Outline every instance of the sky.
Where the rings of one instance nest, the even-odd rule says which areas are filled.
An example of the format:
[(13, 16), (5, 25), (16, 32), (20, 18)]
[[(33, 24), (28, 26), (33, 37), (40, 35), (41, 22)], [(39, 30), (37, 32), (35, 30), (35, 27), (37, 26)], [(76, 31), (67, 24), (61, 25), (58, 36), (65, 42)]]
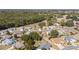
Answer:
[(79, 9), (78, 4), (79, 6), (79, 1), (77, 0), (0, 0), (0, 9)]

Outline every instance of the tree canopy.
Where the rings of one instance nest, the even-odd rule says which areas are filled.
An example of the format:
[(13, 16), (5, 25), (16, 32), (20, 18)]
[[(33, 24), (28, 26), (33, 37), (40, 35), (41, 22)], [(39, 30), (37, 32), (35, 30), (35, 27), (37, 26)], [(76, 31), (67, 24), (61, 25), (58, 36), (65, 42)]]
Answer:
[(13, 27), (17, 27), (26, 25), (35, 23), (40, 22), (46, 19), (44, 17), (43, 15), (39, 15), (39, 13), (27, 13), (21, 12), (23, 13), (18, 12), (14, 13), (15, 12), (8, 12), (10, 13), (6, 12), (8, 13), (0, 13), (0, 30), (3, 29), (5, 29)]
[(32, 40), (41, 40), (43, 38), (36, 32), (31, 32), (29, 35)]
[(28, 49), (32, 50), (35, 46), (34, 47), (35, 41), (36, 40), (41, 40), (42, 39), (40, 35), (36, 32), (33, 32), (28, 35), (24, 35), (26, 34), (22, 35), (21, 39), (24, 41), (25, 49), (27, 49), (30, 50)]
[(66, 22), (66, 26), (70, 27), (74, 26), (74, 24), (72, 20), (69, 20)]
[(58, 37), (59, 33), (57, 30), (53, 30), (50, 32), (50, 36), (54, 38)]

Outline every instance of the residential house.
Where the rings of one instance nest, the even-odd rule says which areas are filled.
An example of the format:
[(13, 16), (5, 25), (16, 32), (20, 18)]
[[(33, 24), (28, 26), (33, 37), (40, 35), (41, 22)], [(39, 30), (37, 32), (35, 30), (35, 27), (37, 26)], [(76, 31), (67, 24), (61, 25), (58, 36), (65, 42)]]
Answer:
[(0, 32), (0, 36), (2, 36), (6, 34), (7, 32), (7, 30), (1, 30)]
[(12, 34), (13, 32), (14, 34), (15, 29), (16, 28), (11, 28), (7, 30)]
[(70, 44), (68, 45), (76, 45), (74, 44), (77, 40), (77, 39), (71, 36), (67, 36), (63, 39), (68, 43)]
[(6, 38), (2, 41), (2, 45), (11, 45), (17, 42), (15, 41), (17, 40), (10, 38)]
[(14, 44), (13, 45), (16, 49), (23, 48), (25, 47), (23, 43), (21, 42), (17, 42)]
[(60, 49), (64, 48), (64, 41), (63, 37), (58, 37), (60, 38), (52, 38), (50, 39), (53, 44), (54, 45), (58, 48)]
[(37, 49), (46, 50), (50, 50), (51, 46), (49, 43), (43, 43), (36, 49), (39, 50)]
[(77, 34), (79, 32), (73, 28), (75, 27), (63, 27), (62, 29), (66, 35), (70, 35)]
[(19, 31), (22, 30), (20, 28), (16, 30), (13, 34), (13, 35), (16, 34), (18, 36), (16, 37), (21, 37), (23, 35), (23, 31)]

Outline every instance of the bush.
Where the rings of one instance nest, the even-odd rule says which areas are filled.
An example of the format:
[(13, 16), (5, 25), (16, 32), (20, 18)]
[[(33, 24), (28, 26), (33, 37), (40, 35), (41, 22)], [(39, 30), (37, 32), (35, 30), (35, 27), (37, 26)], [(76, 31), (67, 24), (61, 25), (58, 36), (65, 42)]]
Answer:
[(74, 24), (72, 20), (70, 20), (66, 22), (66, 26), (70, 27), (74, 26)]
[(18, 38), (17, 34), (14, 34), (14, 38)]
[(46, 19), (44, 17), (43, 15), (39, 15), (39, 13), (30, 12), (32, 13), (28, 12), (30, 13), (26, 13), (20, 12), (22, 13), (18, 12), (14, 13), (16, 12), (5, 13), (4, 11), (4, 13), (0, 13), (0, 30), (1, 30), (13, 27), (17, 27), (26, 25), (35, 23), (40, 22)]
[(25, 46), (27, 50), (32, 50), (34, 47), (35, 41), (31, 39), (30, 38), (27, 42), (27, 46), (26, 44)]
[(29, 35), (22, 35), (21, 39), (26, 42), (30, 39)]
[(56, 18), (52, 18), (47, 20), (48, 24), (48, 26), (50, 26), (57, 22), (57, 19)]
[(28, 35), (24, 35), (20, 38), (24, 41), (25, 49), (30, 50), (34, 49), (35, 45), (34, 47), (35, 41), (36, 40), (41, 40), (42, 39), (40, 35), (36, 32), (32, 32)]
[(54, 38), (58, 37), (59, 33), (57, 30), (53, 30), (50, 32), (50, 36)]
[(77, 17), (78, 16), (72, 16), (71, 19), (74, 20), (78, 20)]
[(30, 50), (32, 50), (34, 47), (35, 41), (31, 39), (30, 39), (29, 35), (24, 35), (20, 38), (24, 41), (25, 49)]
[(33, 40), (41, 40), (43, 38), (36, 32), (31, 32), (29, 35), (29, 37)]
[(60, 23), (61, 26), (65, 26), (65, 24), (66, 24), (64, 20), (63, 19)]

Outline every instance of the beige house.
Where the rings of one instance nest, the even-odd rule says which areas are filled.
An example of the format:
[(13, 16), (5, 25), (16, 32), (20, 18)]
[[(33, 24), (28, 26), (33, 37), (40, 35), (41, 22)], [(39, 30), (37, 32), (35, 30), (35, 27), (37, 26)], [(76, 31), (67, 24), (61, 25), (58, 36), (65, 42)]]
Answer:
[(64, 48), (64, 42), (63, 37), (59, 37), (61, 38), (52, 38), (50, 39), (54, 45), (58, 47), (60, 49)]

